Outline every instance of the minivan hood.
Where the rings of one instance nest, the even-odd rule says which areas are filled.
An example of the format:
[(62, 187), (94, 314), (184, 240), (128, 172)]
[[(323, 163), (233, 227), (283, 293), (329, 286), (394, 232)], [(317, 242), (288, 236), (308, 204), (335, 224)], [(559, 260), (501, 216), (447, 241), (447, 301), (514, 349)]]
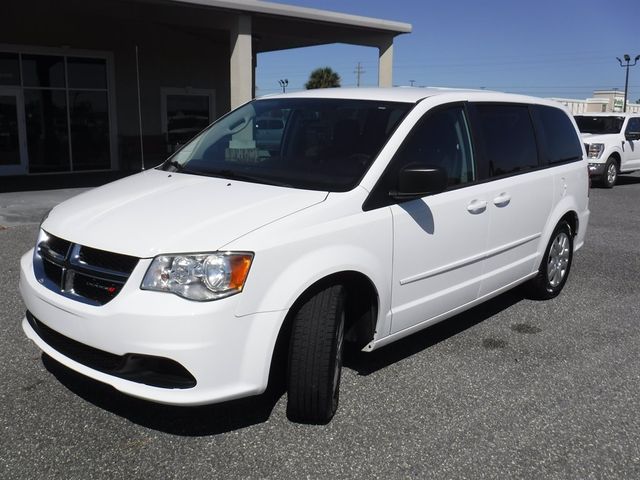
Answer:
[(62, 203), (53, 209), (41, 227), (49, 233), (73, 242), (99, 249), (145, 258), (164, 253), (190, 253), (215, 251), (237, 238), (260, 227), (325, 200), (328, 192), (304, 190), (187, 174), (173, 173), (154, 169), (122, 179), (79, 195)]

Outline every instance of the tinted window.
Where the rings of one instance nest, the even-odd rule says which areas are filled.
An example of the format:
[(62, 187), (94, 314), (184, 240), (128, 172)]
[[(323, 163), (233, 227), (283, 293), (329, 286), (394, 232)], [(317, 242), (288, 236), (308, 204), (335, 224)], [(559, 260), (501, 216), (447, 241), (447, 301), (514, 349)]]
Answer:
[(66, 93), (64, 90), (45, 90), (25, 89), (24, 94), (29, 164), (29, 169), (31, 173), (66, 171), (70, 170), (69, 140), (68, 133)]
[(74, 170), (106, 169), (110, 167), (109, 127), (108, 104), (107, 92), (95, 91), (73, 91), (69, 92), (71, 127), (71, 139)]
[(64, 58), (62, 57), (43, 55), (22, 55), (23, 80), (25, 87), (45, 87), (64, 88), (66, 84), (65, 77), (65, 73)]
[(517, 105), (499, 105), (477, 104), (478, 119), (478, 131), (483, 141), (486, 156), (489, 163), (489, 172), (491, 176), (497, 176), (529, 170), (538, 166), (538, 159), (536, 142), (532, 124), (527, 106)]
[(290, 186), (296, 188), (331, 191), (346, 191), (355, 187), (399, 123), (413, 105), (404, 103), (334, 99), (286, 99), (258, 99), (241, 107), (219, 120), (187, 144), (161, 168), (194, 174), (214, 176), (260, 183)]
[(546, 152), (549, 163), (556, 163), (571, 160), (582, 159), (582, 152), (581, 145), (574, 127), (566, 113), (560, 109), (546, 106), (535, 106), (535, 113), (537, 117), (539, 129), (543, 135), (546, 148)]
[(19, 59), (17, 54), (0, 52), (0, 85), (20, 85)]
[(636, 117), (634, 118), (630, 118), (627, 127), (625, 131), (625, 133), (630, 133), (634, 132), (635, 133), (640, 132), (640, 117)]
[(413, 129), (396, 155), (397, 160), (393, 167), (396, 172), (404, 166), (414, 162), (442, 168), (447, 173), (449, 186), (467, 183), (475, 180), (475, 171), (466, 118), (462, 107), (454, 107), (446, 109), (428, 113)]
[(624, 121), (624, 117), (618, 116), (576, 116), (575, 119), (581, 133), (604, 134), (613, 134), (620, 133)]
[(82, 89), (86, 88), (99, 89), (107, 89), (106, 70), (106, 60), (102, 59), (89, 58), (67, 57), (67, 66), (69, 81), (69, 87)]
[(167, 140), (170, 146), (184, 144), (209, 125), (210, 121), (210, 97), (207, 95), (187, 95), (173, 94), (166, 97)]
[(17, 97), (13, 95), (4, 95), (0, 94), (0, 166), (5, 165), (15, 165), (20, 164), (20, 150)]

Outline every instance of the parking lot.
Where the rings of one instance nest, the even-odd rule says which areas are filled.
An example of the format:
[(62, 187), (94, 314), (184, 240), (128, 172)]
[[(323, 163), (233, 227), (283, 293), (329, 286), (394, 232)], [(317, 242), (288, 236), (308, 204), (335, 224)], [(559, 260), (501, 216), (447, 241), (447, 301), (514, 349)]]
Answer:
[[(18, 217), (0, 229), (1, 306), (0, 311), (0, 404), (0, 479), (196, 478), (432, 478), (631, 479), (640, 477), (640, 175), (622, 176), (614, 190), (592, 188), (590, 198), (591, 217), (585, 247), (576, 254), (569, 281), (560, 297), (546, 302), (527, 300), (518, 288), (487, 303), (372, 354), (351, 353), (346, 360), (339, 411), (329, 426), (292, 425), (285, 416), (286, 398), (277, 390), (258, 397), (212, 406), (187, 409), (156, 405), (133, 399), (73, 373), (42, 354), (23, 334), (20, 324), (25, 310), (18, 292), (19, 258), (35, 241), (37, 224), (20, 222)], [(39, 217), (30, 208), (28, 222)]]

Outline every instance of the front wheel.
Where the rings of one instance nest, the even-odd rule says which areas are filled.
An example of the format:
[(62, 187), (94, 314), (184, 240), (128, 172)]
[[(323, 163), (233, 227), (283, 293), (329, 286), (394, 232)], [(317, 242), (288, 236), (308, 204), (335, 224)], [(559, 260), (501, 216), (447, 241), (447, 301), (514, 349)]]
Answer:
[(602, 183), (605, 188), (612, 188), (616, 184), (618, 173), (617, 165), (615, 159), (610, 156), (606, 163), (604, 168), (604, 172), (602, 178)]
[(546, 250), (539, 269), (538, 275), (529, 281), (528, 288), (530, 296), (539, 299), (550, 299), (558, 295), (566, 283), (572, 263), (573, 251), (573, 237), (571, 228), (567, 221), (562, 220), (556, 227), (547, 246)]
[(344, 288), (338, 284), (323, 289), (304, 301), (295, 314), (290, 341), (288, 372), (288, 392), (287, 415), (291, 420), (306, 423), (323, 424), (329, 422), (337, 410), (343, 357), (345, 320), (344, 305)]

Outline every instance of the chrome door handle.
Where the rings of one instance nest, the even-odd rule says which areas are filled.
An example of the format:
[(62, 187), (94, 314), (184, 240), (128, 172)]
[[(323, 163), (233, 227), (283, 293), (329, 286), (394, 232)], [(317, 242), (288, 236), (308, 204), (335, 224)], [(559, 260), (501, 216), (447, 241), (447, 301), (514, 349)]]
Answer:
[(481, 213), (485, 211), (487, 206), (487, 201), (483, 200), (479, 200), (475, 199), (468, 204), (467, 209), (471, 214), (477, 214)]
[(509, 194), (508, 194), (504, 192), (494, 198), (493, 202), (495, 206), (502, 207), (507, 206), (510, 202), (511, 198)]

